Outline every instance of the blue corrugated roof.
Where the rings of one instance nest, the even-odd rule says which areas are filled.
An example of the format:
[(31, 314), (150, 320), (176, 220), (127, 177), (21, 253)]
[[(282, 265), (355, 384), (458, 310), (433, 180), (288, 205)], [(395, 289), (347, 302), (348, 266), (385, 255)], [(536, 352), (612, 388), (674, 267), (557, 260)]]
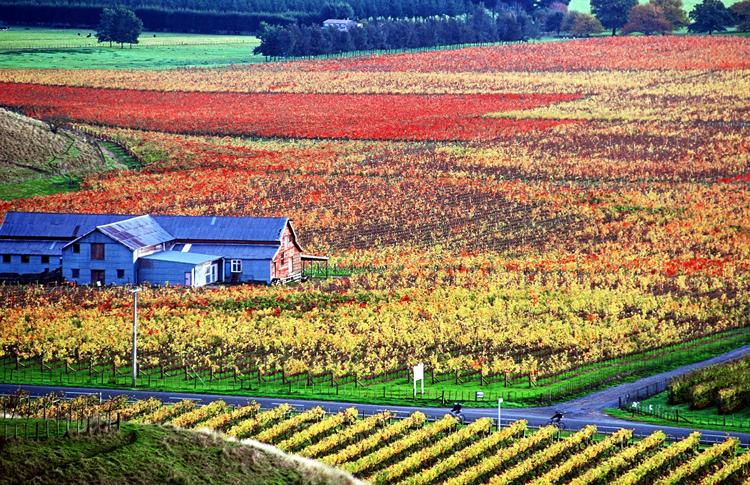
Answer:
[(97, 226), (107, 224), (134, 217), (130, 215), (96, 214), (77, 214), (30, 212), (7, 212), (0, 228), (0, 237), (42, 237), (52, 239), (71, 239), (79, 237), (89, 232)]
[(168, 232), (180, 240), (231, 241), (280, 241), (281, 235), (288, 221), (287, 218), (234, 217), (214, 216), (172, 216), (154, 215), (154, 219)]
[[(189, 253), (220, 254), (223, 258), (228, 259), (263, 260), (272, 260), (280, 246), (262, 245), (247, 245), (229, 244), (225, 245), (205, 244), (198, 244), (196, 243), (189, 246)], [(182, 250), (185, 245), (175, 246), (176, 250)]]
[[(222, 241), (260, 241), (265, 242), (278, 241), (289, 219), (281, 217), (239, 217), (217, 216), (185, 216), (153, 215), (153, 219), (175, 239), (186, 240)], [(135, 215), (38, 213), (34, 212), (8, 212), (0, 229), (0, 237), (42, 237), (52, 239), (73, 239), (88, 233), (96, 227), (136, 217)]]
[(173, 236), (167, 232), (149, 215), (145, 215), (96, 227), (99, 231), (124, 245), (132, 250), (148, 246), (155, 245), (174, 240)]
[(156, 261), (164, 261), (197, 265), (203, 263), (216, 260), (222, 258), (219, 256), (215, 256), (203, 254), (191, 253), (185, 253), (177, 251), (164, 251), (143, 257), (140, 259), (144, 259)]
[(0, 240), (0, 254), (46, 255), (55, 256), (61, 256), (64, 243), (59, 241), (21, 240)]

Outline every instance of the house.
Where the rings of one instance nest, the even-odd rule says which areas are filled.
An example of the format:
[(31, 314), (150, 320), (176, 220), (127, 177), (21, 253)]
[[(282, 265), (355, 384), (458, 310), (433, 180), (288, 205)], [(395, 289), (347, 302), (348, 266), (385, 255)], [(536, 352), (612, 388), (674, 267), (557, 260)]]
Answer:
[(354, 28), (360, 28), (364, 26), (360, 23), (349, 19), (328, 19), (323, 22), (323, 28), (332, 28), (336, 29), (340, 31), (348, 31)]
[(80, 284), (106, 285), (111, 284), (140, 284), (200, 286), (216, 283), (262, 282), (268, 284), (302, 279), (302, 259), (313, 257), (304, 255), (291, 222), (286, 218), (148, 215), (72, 214), (9, 212), (0, 227), (0, 274), (22, 276), (61, 270), (63, 279)]

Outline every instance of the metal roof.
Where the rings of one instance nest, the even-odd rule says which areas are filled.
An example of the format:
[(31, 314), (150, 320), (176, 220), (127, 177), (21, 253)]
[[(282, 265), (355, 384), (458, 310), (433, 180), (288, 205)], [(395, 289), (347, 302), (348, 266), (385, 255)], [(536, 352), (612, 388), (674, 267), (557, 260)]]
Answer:
[[(216, 241), (279, 242), (289, 218), (280, 217), (252, 217), (152, 215), (152, 219), (177, 240)], [(39, 212), (8, 212), (0, 229), (0, 237), (63, 239), (72, 240), (90, 232), (96, 227), (138, 217), (134, 215), (45, 213)]]
[(207, 244), (200, 244), (197, 243), (189, 245), (176, 245), (173, 249), (176, 251), (184, 251), (187, 246), (187, 253), (221, 254), (223, 258), (228, 259), (261, 260), (272, 260), (278, 251), (280, 246), (264, 245), (254, 245), (232, 244), (223, 245)]
[(145, 215), (101, 226), (96, 228), (104, 234), (121, 243), (130, 249), (135, 250), (144, 247), (160, 244), (174, 240), (173, 236), (167, 232), (149, 215)]
[(182, 216), (154, 215), (153, 218), (168, 232), (177, 240), (198, 241), (247, 241), (280, 242), (281, 235), (289, 219), (282, 217), (238, 217), (216, 216)]
[(221, 256), (216, 256), (194, 253), (185, 253), (177, 251), (164, 251), (140, 258), (141, 259), (156, 261), (163, 261), (196, 265), (207, 262), (214, 261), (221, 258)]
[(33, 212), (8, 212), (0, 226), (0, 237), (26, 238), (73, 239), (81, 236), (89, 232), (99, 225), (103, 225), (135, 217), (131, 215), (97, 214), (77, 214)]
[(40, 255), (61, 256), (64, 243), (59, 241), (21, 240), (0, 240), (0, 254), (31, 255)]

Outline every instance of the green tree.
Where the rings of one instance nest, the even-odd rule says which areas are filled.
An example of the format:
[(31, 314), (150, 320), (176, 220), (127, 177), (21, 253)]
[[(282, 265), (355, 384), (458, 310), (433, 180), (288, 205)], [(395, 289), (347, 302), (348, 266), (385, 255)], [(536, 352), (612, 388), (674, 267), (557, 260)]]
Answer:
[(616, 35), (616, 30), (624, 26), (627, 21), (630, 10), (637, 4), (637, 0), (591, 0), (591, 8), (592, 12), (605, 28), (611, 29), (612, 35)]
[(143, 29), (143, 24), (133, 11), (122, 6), (118, 6), (114, 8), (105, 8), (102, 13), (96, 35), (98, 42), (109, 42), (111, 46), (113, 42), (119, 43), (121, 48), (125, 45), (123, 43), (138, 44), (138, 38)]
[(562, 20), (562, 30), (576, 37), (587, 37), (590, 35), (603, 32), (604, 28), (599, 20), (592, 15), (575, 11), (569, 11)]
[(653, 4), (637, 5), (632, 8), (628, 16), (628, 22), (622, 27), (622, 33), (626, 34), (634, 32), (640, 32), (649, 35), (655, 33), (659, 33), (670, 32), (673, 28), (672, 24), (666, 17), (663, 10), (659, 7)]
[(327, 3), (321, 8), (320, 15), (321, 20), (334, 19), (350, 19), (354, 17), (354, 11), (350, 4), (343, 2), (337, 3)]
[(689, 32), (707, 33), (710, 35), (715, 31), (724, 31), (728, 27), (734, 24), (734, 18), (732, 14), (724, 5), (720, 0), (703, 0), (701, 3), (696, 5), (688, 16), (694, 21), (688, 27)]
[(739, 31), (746, 32), (750, 31), (750, 0), (744, 0), (733, 5), (730, 9), (734, 15), (737, 22), (737, 30)]
[(686, 27), (689, 23), (686, 11), (684, 9), (682, 0), (651, 0), (650, 3), (661, 8), (666, 19), (672, 24), (672, 28), (675, 29)]
[(558, 11), (553, 11), (546, 16), (544, 20), (544, 30), (548, 32), (555, 32), (558, 36), (562, 28), (562, 23), (565, 16), (564, 12)]

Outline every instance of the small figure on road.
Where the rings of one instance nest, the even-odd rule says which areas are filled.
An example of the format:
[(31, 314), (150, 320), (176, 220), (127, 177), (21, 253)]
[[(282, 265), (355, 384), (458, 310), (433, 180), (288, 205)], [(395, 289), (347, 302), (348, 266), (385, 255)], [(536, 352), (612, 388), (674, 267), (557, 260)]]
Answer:
[(461, 403), (455, 402), (449, 414), (455, 418), (460, 423), (458, 424), (463, 424), (465, 420), (465, 418), (462, 412), (461, 413), (462, 407)]

